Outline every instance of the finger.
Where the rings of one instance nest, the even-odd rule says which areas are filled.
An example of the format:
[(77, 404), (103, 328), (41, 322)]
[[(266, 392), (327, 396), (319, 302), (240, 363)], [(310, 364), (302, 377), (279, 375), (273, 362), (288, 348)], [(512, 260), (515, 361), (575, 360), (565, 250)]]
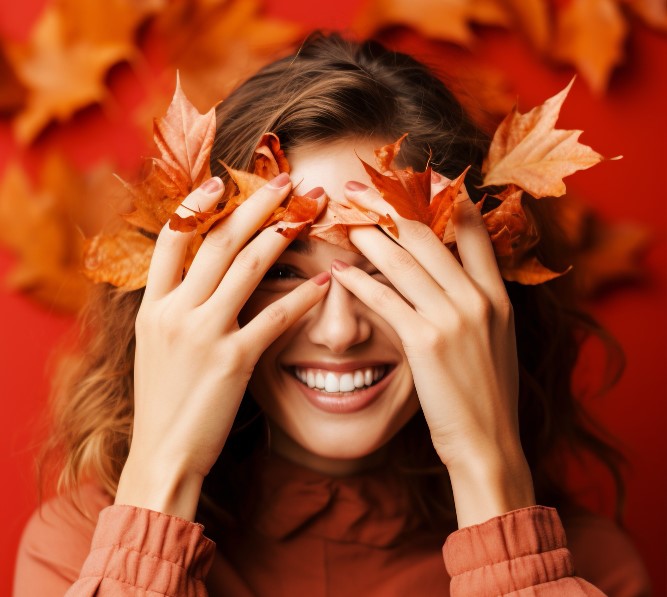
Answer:
[(246, 354), (250, 355), (254, 363), (258, 360), (265, 349), (325, 296), (330, 284), (330, 272), (323, 272), (300, 285), (289, 293), (267, 306), (248, 323), (237, 332)]
[(448, 181), (446, 178), (434, 171), (431, 171), (431, 186), (430, 199), (432, 200), (438, 193), (446, 188)]
[(388, 323), (396, 332), (404, 343), (411, 343), (414, 336), (422, 326), (423, 320), (399, 295), (399, 294), (388, 286), (372, 278), (369, 274), (358, 268), (335, 259), (332, 265), (332, 273), (339, 282)]
[(455, 203), (452, 216), (459, 255), (464, 268), (467, 273), (478, 285), (489, 298), (506, 298), (506, 291), (498, 265), (489, 234), (480, 211), (470, 198), (464, 186), (462, 186), (462, 192)]
[[(366, 187), (355, 190), (355, 184), (349, 187), (346, 185), (344, 189), (345, 195), (359, 204), (379, 213), (389, 213), (398, 229), (398, 238), (390, 237), (394, 244), (398, 244), (408, 251), (441, 288), (450, 293), (461, 293), (468, 289), (469, 281), (461, 266), (449, 249), (445, 246), (426, 224), (400, 216), (396, 210), (373, 189)], [(384, 273), (383, 257), (382, 252), (366, 242), (363, 247), (357, 246)], [(361, 243), (363, 239), (359, 233), (351, 229), (348, 231), (351, 242), (356, 245), (355, 238)]]
[(189, 269), (182, 286), (183, 299), (188, 305), (198, 306), (210, 297), (239, 251), (287, 196), (291, 188), (291, 182), (288, 174), (282, 173), (263, 186), (250, 196), (225, 219), (217, 224), (208, 232)]
[[(232, 319), (236, 319), (243, 306), (271, 266), (290, 244), (291, 240), (275, 230), (283, 226), (280, 222), (262, 231), (256, 238), (240, 251), (215, 290), (203, 307), (210, 311), (211, 317), (222, 321), (225, 328)], [(318, 201), (317, 212), (319, 215), (326, 203), (326, 195), (320, 186), (305, 194)]]
[(409, 251), (392, 241), (384, 234), (376, 228), (367, 226), (350, 226), (348, 230), (348, 235), (351, 241), (386, 277), (401, 295), (421, 314), (429, 318), (438, 317), (449, 299), (443, 289), (429, 274)]
[[(156, 300), (164, 296), (181, 284), (185, 255), (188, 246), (196, 231), (182, 232), (170, 229), (168, 221), (159, 233), (149, 267), (144, 298), (148, 300)], [(192, 211), (206, 211), (212, 209), (218, 202), (224, 189), (224, 185), (220, 177), (212, 177), (187, 196), (175, 212), (182, 217), (192, 216)]]

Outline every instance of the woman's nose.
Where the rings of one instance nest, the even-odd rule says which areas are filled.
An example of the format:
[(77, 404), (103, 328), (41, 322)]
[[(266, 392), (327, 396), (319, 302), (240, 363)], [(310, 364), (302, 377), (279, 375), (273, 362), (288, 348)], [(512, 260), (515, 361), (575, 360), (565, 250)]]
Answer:
[(332, 277), (330, 287), (326, 295), (319, 304), (314, 307), (312, 319), (309, 324), (307, 334), (311, 343), (326, 347), (332, 353), (340, 354), (365, 341), (371, 336), (372, 326), (366, 314), (367, 307), (352, 293), (345, 288), (342, 284)]

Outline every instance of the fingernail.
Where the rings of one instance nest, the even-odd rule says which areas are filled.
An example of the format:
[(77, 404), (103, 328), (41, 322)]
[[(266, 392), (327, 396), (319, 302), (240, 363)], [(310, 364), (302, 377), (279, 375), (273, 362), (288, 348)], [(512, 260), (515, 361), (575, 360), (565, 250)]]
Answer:
[(290, 181), (289, 173), (283, 172), (270, 181), (268, 184), (272, 187), (277, 189), (285, 187)]
[(222, 180), (218, 177), (212, 177), (202, 184), (200, 188), (205, 192), (209, 194), (212, 194), (218, 191), (222, 188)]
[(320, 196), (324, 194), (324, 190), (323, 187), (316, 187), (305, 193), (305, 195), (303, 196), (315, 199), (319, 198)]
[(321, 272), (312, 278), (313, 282), (318, 285), (322, 285), (326, 284), (329, 280), (331, 276), (332, 275), (328, 272)]
[(349, 264), (346, 263), (342, 261), (335, 259), (334, 259), (331, 264), (332, 268), (338, 271), (342, 271), (349, 267)]
[(356, 181), (348, 181), (345, 186), (347, 190), (354, 192), (360, 192), (364, 191), (368, 189), (368, 186), (365, 185)]

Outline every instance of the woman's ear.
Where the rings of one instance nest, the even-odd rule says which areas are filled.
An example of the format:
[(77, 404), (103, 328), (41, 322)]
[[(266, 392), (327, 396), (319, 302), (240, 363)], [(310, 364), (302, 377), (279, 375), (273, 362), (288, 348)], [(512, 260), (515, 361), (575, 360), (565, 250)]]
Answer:
[(271, 180), (283, 172), (290, 173), (290, 167), (284, 152), (280, 147), (280, 142), (278, 137), (272, 132), (263, 134), (254, 151), (253, 158), (254, 160), (251, 166), (251, 171), (267, 180)]

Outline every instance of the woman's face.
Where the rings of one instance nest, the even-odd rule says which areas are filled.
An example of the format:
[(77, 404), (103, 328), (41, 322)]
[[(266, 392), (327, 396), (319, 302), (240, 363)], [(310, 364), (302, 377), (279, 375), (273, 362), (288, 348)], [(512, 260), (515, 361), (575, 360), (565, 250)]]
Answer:
[[(248, 386), (250, 393), (269, 418), (272, 450), (314, 469), (333, 474), (345, 474), (382, 460), (380, 450), (417, 411), (419, 406), (410, 369), (397, 334), (384, 320), (332, 277), (327, 295), (266, 350), (258, 362)], [(364, 256), (317, 239), (295, 241), (280, 257), (248, 301), (240, 316), (241, 326), (265, 307), (317, 273), (330, 270), (332, 260), (338, 259), (360, 267), (382, 283), (389, 285), (388, 281)], [(374, 165), (373, 150), (385, 142), (344, 140), (334, 143), (300, 148), (288, 153), (293, 183), (303, 192), (320, 185), (332, 199), (342, 197), (344, 184), (351, 179), (370, 185), (370, 180), (357, 156)], [(354, 384), (354, 392), (341, 392), (347, 388)]]

